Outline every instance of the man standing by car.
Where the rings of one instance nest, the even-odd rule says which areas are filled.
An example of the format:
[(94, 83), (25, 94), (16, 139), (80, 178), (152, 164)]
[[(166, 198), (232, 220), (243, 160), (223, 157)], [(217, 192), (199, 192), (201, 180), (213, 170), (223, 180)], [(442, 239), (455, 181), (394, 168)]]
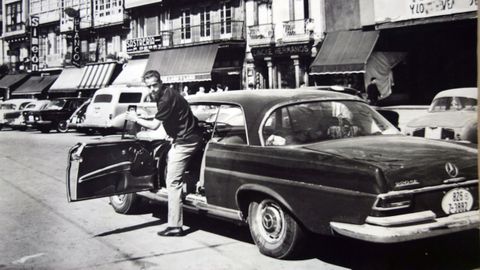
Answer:
[(159, 72), (153, 70), (149, 70), (143, 75), (143, 80), (146, 85), (151, 91), (150, 96), (157, 104), (158, 111), (153, 120), (139, 119), (136, 113), (131, 111), (127, 112), (126, 119), (134, 122), (146, 128), (155, 130), (163, 124), (165, 131), (174, 140), (168, 153), (166, 183), (168, 192), (168, 227), (157, 234), (161, 236), (183, 236), (184, 232), (182, 228), (183, 224), (183, 212), (181, 196), (183, 183), (182, 177), (190, 159), (199, 148), (202, 136), (201, 131), (198, 125), (198, 120), (193, 114), (188, 103), (180, 93), (171, 88), (162, 89), (162, 82)]
[(380, 96), (381, 95), (378, 89), (377, 84), (376, 77), (372, 77), (368, 86), (367, 87), (367, 99), (369, 103), (369, 104), (374, 106), (377, 105), (378, 99)]

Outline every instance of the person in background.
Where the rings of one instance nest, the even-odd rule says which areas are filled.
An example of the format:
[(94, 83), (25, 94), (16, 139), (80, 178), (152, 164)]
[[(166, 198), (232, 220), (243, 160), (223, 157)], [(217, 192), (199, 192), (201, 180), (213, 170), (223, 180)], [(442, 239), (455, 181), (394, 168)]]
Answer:
[(197, 93), (195, 94), (200, 95), (205, 94), (205, 88), (202, 86), (200, 86)]
[(163, 88), (161, 78), (159, 72), (154, 70), (149, 70), (143, 76), (143, 80), (157, 104), (157, 113), (154, 119), (150, 120), (138, 118), (136, 111), (128, 111), (126, 115), (126, 119), (135, 123), (148, 129), (157, 130), (162, 124), (169, 137), (173, 138), (173, 142), (169, 151), (167, 161), (166, 184), (168, 192), (168, 227), (157, 234), (161, 236), (183, 236), (183, 215), (182, 198), (183, 184), (182, 177), (192, 156), (198, 151), (201, 145), (202, 137), (202, 132), (198, 124), (198, 119), (194, 116), (186, 99), (178, 92), (172, 88)]
[(377, 105), (378, 100), (381, 95), (378, 89), (377, 84), (376, 77), (372, 77), (367, 87), (367, 100), (370, 105), (375, 106)]
[(181, 94), (183, 95), (181, 96), (188, 96), (189, 95), (189, 91), (188, 86), (185, 85), (183, 89)]

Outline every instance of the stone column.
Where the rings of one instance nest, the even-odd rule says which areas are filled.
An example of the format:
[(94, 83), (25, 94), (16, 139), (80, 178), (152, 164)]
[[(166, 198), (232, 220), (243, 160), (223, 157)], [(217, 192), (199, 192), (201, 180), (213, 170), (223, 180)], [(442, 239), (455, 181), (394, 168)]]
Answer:
[(273, 67), (272, 58), (270, 57), (266, 57), (263, 59), (267, 62), (268, 72), (268, 88), (272, 88), (273, 86)]
[(295, 72), (295, 86), (297, 89), (300, 85), (300, 63), (299, 56), (297, 55), (292, 55), (291, 58), (293, 61)]

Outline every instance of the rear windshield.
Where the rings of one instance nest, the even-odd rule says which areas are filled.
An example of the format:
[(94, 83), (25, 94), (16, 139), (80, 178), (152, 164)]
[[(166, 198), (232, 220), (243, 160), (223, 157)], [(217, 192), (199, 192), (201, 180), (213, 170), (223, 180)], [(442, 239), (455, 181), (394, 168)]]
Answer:
[(141, 101), (142, 93), (122, 93), (120, 94), (119, 103), (138, 103)]
[(101, 94), (96, 96), (93, 102), (96, 103), (110, 103), (112, 100), (112, 95), (105, 94)]

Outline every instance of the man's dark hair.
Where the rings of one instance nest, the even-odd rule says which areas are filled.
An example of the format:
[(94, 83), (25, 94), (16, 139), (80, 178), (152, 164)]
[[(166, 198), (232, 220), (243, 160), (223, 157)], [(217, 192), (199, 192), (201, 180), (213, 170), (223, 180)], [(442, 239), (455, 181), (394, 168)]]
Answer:
[(376, 77), (372, 77), (370, 81), (376, 80)]
[(158, 82), (161, 82), (161, 76), (159, 72), (155, 70), (149, 70), (145, 72), (143, 76), (143, 81), (144, 81), (148, 78), (157, 78)]

